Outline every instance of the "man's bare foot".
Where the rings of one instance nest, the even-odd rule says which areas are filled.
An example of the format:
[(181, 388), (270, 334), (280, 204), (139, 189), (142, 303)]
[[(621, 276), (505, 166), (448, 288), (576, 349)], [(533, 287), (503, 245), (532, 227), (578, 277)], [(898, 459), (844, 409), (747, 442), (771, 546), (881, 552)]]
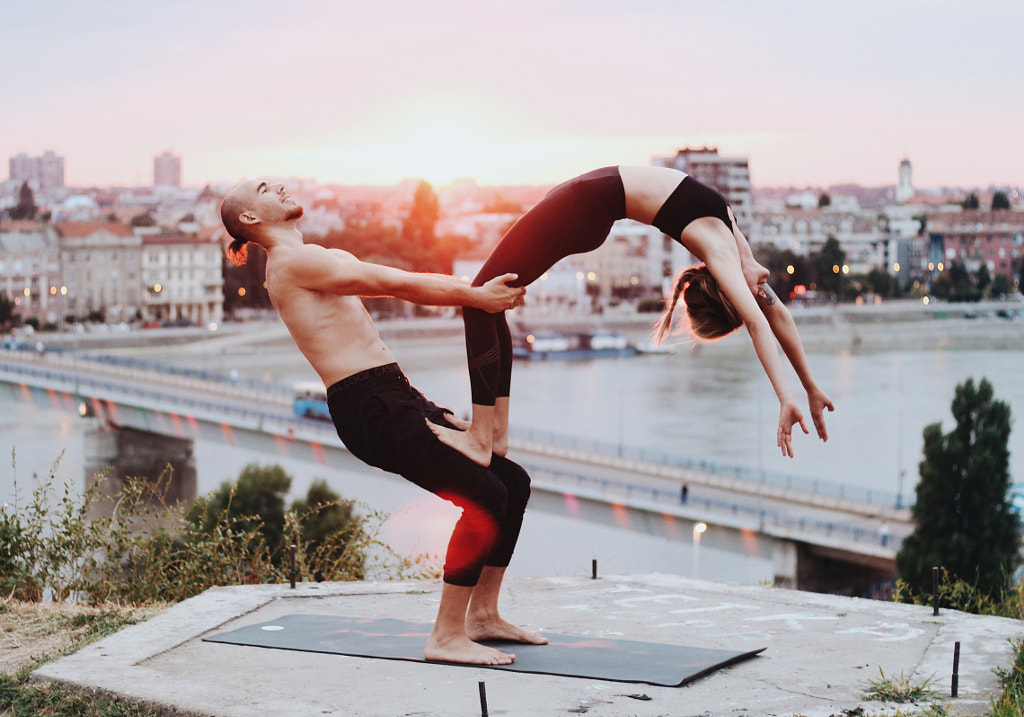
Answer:
[(485, 467), (489, 466), (491, 461), (491, 447), (475, 440), (469, 431), (457, 430), (437, 425), (427, 419), (426, 424), (442, 443), (451, 447), (469, 458), (473, 461)]
[(477, 643), (464, 636), (445, 638), (432, 634), (428, 640), (424, 652), (425, 659), (429, 660), (470, 664), (493, 665), (504, 665), (511, 664), (515, 659), (515, 655), (506, 653)]
[(466, 632), (470, 639), (476, 641), (489, 640), (501, 640), (540, 645), (549, 643), (547, 638), (538, 633), (530, 631), (510, 623), (499, 617), (477, 620), (467, 617), (466, 624)]

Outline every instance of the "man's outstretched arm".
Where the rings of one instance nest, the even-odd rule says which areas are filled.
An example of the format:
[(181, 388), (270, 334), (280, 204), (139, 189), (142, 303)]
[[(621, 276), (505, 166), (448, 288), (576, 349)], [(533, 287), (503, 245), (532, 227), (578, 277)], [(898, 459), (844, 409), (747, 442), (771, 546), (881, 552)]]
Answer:
[(506, 310), (518, 304), (525, 293), (525, 289), (506, 285), (517, 277), (512, 274), (501, 276), (480, 287), (473, 287), (469, 283), (448, 275), (411, 272), (358, 260), (349, 253), (338, 250), (329, 250), (316, 245), (306, 245), (290, 253), (287, 259), (287, 270), (295, 283), (305, 288), (341, 295), (366, 296), (390, 296), (423, 305), (438, 306), (469, 306), (493, 313)]

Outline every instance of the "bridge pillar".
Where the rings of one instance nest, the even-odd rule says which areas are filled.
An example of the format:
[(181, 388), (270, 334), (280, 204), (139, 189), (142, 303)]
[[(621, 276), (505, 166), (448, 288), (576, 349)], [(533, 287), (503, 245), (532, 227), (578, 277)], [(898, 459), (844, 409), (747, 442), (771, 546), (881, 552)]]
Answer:
[[(154, 501), (170, 505), (195, 498), (197, 490), (197, 473), (192, 440), (164, 435), (128, 427), (116, 427), (102, 422), (86, 432), (84, 443), (85, 485), (90, 486), (95, 481), (99, 481), (101, 495), (110, 498), (117, 495), (127, 478), (145, 478), (155, 489)], [(112, 505), (101, 498), (93, 512), (109, 514)]]
[(880, 557), (839, 549), (797, 542), (797, 588), (801, 590), (882, 599), (890, 599), (896, 575), (894, 558)]
[(771, 550), (772, 559), (774, 570), (774, 585), (778, 587), (796, 589), (798, 581), (798, 550), (796, 544), (787, 540), (773, 540)]

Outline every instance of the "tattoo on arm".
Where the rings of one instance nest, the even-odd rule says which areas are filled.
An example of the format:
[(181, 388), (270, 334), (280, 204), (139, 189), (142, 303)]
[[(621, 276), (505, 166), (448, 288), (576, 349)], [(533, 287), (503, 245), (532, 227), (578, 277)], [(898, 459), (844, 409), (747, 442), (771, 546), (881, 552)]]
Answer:
[(764, 299), (766, 304), (770, 306), (776, 303), (778, 299), (776, 295), (769, 285), (765, 284), (764, 287), (764, 291), (765, 295)]

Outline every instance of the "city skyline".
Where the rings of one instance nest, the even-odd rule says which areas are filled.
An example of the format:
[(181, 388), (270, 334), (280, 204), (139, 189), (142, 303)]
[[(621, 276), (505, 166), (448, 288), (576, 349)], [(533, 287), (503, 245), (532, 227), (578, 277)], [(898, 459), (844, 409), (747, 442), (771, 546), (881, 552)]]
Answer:
[(748, 156), (755, 186), (892, 185), (902, 158), (912, 160), (916, 187), (1020, 186), (1024, 154), (1018, 130), (1024, 108), (1014, 48), (1024, 6), (1005, 0), (985, 0), (968, 7), (945, 0), (874, 0), (843, 7), (792, 0), (766, 5), (743, 0), (714, 4), (644, 0), (634, 3), (516, 0), (484, 4), (447, 0), (427, 6), (391, 0), (352, 9), (321, 1), (281, 6), (261, 0), (148, 6), (108, 0), (86, 5), (19, 4), (8, 10), (0, 40), (19, 64), (0, 81), (8, 106), (0, 116), (0, 156), (39, 155), (50, 148), (66, 158), (66, 183), (71, 186), (138, 186), (151, 184), (153, 158), (168, 150), (182, 158), (182, 183), (191, 186), (261, 175), (314, 178), (330, 184), (389, 184), (419, 176), (439, 186), (465, 176), (486, 184), (549, 184), (606, 164), (645, 164), (685, 146), (716, 145), (724, 156)]

